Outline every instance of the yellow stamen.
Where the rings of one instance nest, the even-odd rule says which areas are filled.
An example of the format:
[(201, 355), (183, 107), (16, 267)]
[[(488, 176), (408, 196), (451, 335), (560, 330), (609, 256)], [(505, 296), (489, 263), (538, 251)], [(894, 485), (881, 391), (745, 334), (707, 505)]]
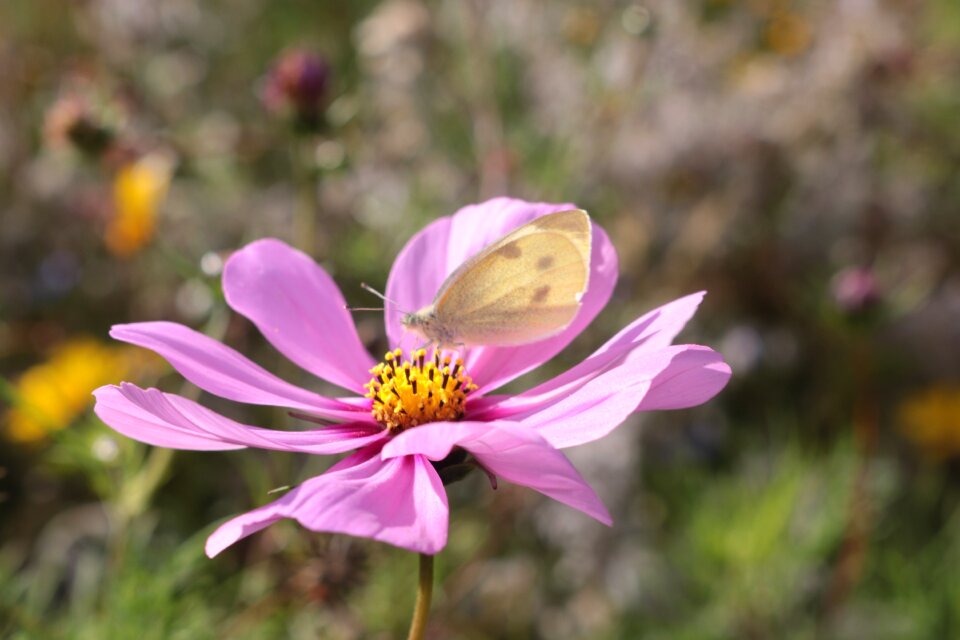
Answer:
[(372, 412), (376, 420), (395, 435), (408, 428), (431, 422), (457, 420), (464, 416), (467, 394), (477, 388), (465, 371), (462, 360), (453, 361), (449, 355), (443, 356), (436, 350), (432, 359), (427, 360), (425, 349), (411, 351), (409, 360), (403, 360), (401, 350), (397, 349), (386, 354), (383, 362), (369, 371), (374, 376), (365, 386), (369, 392), (365, 395), (373, 400)]

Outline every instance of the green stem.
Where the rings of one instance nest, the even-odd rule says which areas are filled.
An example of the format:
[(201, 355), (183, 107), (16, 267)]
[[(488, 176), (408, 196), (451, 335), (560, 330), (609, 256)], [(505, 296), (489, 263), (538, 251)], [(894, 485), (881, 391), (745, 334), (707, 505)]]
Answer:
[(419, 583), (413, 617), (409, 631), (408, 640), (422, 640), (428, 619), (432, 596), (433, 582), (433, 555), (419, 554)]
[(140, 471), (126, 483), (116, 501), (114, 531), (115, 542), (112, 546), (111, 557), (112, 566), (116, 570), (122, 565), (127, 548), (127, 532), (134, 519), (145, 511), (153, 495), (166, 478), (174, 457), (175, 450), (163, 448), (151, 448)]
[(292, 156), (291, 160), (293, 165), (292, 169), (297, 183), (298, 199), (293, 222), (293, 238), (295, 246), (312, 257), (315, 250), (315, 241), (317, 230), (317, 218), (320, 206), (319, 199), (317, 177), (313, 169), (310, 159), (311, 147), (309, 139), (301, 140), (293, 140)]

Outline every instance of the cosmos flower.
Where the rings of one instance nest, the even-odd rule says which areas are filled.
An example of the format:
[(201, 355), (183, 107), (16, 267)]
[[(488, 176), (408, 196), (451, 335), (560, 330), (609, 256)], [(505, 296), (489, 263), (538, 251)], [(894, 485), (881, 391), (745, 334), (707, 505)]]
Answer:
[[(473, 463), (493, 477), (534, 489), (609, 525), (612, 519), (601, 501), (561, 451), (605, 436), (635, 411), (684, 408), (704, 403), (725, 386), (731, 372), (718, 353), (704, 346), (670, 344), (695, 311), (704, 294), (690, 295), (665, 305), (635, 320), (581, 363), (557, 377), (518, 395), (494, 394), (499, 387), (552, 358), (588, 325), (609, 300), (617, 277), (617, 256), (605, 232), (594, 224), (590, 283), (577, 318), (560, 335), (519, 347), (472, 346), (456, 352), (431, 353), (413, 348), (418, 338), (402, 331), (399, 314), (389, 303), (385, 314), (387, 336), (394, 349), (379, 364), (364, 350), (342, 296), (332, 279), (308, 256), (273, 238), (256, 241), (235, 253), (226, 264), (222, 283), (228, 305), (254, 323), (273, 346), (307, 372), (356, 394), (352, 397), (328, 398), (284, 382), (230, 348), (184, 326), (167, 321), (114, 326), (112, 337), (156, 351), (192, 383), (217, 396), (245, 403), (285, 407), (313, 421), (333, 423), (296, 432), (265, 429), (238, 423), (185, 398), (125, 383), (96, 390), (96, 412), (104, 422), (125, 435), (157, 446), (199, 450), (220, 450), (253, 447), (318, 454), (353, 452), (321, 475), (307, 480), (275, 501), (226, 522), (209, 537), (206, 549), (210, 557), (242, 538), (286, 517), (311, 530), (364, 536), (430, 555), (446, 546), (449, 508), (441, 476), (452, 467)], [(386, 295), (402, 308), (417, 309), (431, 302), (442, 281), (462, 262), (513, 229), (541, 215), (574, 208), (566, 204), (541, 204), (501, 198), (461, 209), (455, 215), (436, 220), (412, 238), (399, 255), (388, 278)]]

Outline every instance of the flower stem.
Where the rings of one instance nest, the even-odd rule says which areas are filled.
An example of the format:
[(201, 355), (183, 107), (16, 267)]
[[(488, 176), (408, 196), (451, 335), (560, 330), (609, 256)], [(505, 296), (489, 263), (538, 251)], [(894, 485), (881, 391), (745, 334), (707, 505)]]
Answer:
[(317, 176), (310, 161), (311, 149), (311, 138), (293, 140), (292, 157), (293, 171), (297, 181), (297, 188), (298, 194), (293, 223), (294, 244), (302, 251), (313, 257), (315, 251), (315, 242), (317, 230), (317, 218), (320, 206)]
[(425, 630), (432, 598), (433, 580), (433, 555), (419, 554), (419, 583), (413, 617), (409, 631), (408, 640), (422, 640)]

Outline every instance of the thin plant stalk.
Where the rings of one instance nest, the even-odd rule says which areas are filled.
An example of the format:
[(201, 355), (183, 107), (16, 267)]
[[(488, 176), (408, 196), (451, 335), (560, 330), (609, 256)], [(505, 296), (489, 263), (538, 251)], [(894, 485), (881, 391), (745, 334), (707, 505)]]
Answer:
[(419, 583), (413, 616), (407, 640), (422, 640), (426, 627), (432, 598), (434, 561), (433, 555), (419, 554)]
[(311, 139), (307, 138), (294, 140), (292, 144), (291, 161), (293, 165), (292, 170), (297, 182), (297, 201), (294, 215), (292, 232), (295, 246), (307, 254), (313, 256), (315, 251), (315, 244), (317, 229), (317, 221), (320, 205), (317, 175), (313, 168), (310, 155), (312, 150)]

